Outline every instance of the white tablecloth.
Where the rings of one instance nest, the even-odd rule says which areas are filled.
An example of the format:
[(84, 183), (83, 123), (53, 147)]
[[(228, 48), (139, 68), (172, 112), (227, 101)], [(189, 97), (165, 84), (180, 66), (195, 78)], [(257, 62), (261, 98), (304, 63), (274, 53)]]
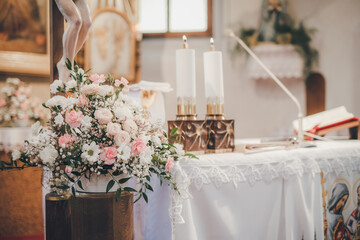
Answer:
[(0, 150), (7, 152), (11, 152), (13, 150), (17, 148), (19, 148), (23, 145), (25, 140), (30, 139), (31, 135), (31, 128), (29, 127), (3, 127), (5, 128), (0, 128)]
[(318, 142), (318, 147), (276, 151), (245, 155), (241, 153), (215, 154), (201, 155), (198, 159), (189, 159), (180, 162), (176, 169), (176, 177), (181, 196), (172, 191), (172, 201), (170, 209), (171, 218), (174, 223), (173, 234), (176, 240), (229, 239), (300, 239), (313, 239), (316, 233), (316, 239), (323, 239), (323, 215), (321, 192), (320, 172), (323, 171), (325, 175), (330, 174), (359, 174), (360, 168), (360, 141), (336, 141), (332, 142)]

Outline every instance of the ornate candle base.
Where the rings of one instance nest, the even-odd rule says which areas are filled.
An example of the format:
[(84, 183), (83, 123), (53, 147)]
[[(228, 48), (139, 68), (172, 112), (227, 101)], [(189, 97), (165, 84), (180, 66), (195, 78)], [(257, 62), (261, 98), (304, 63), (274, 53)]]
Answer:
[(207, 120), (207, 148), (206, 153), (216, 153), (231, 152), (233, 151), (235, 147), (234, 138), (234, 120)]
[[(205, 120), (184, 120), (168, 121), (168, 129), (169, 135), (174, 128), (178, 129), (176, 133), (179, 135), (176, 139), (178, 141), (183, 145), (185, 151), (193, 153), (210, 153), (231, 152), (235, 149), (234, 138), (234, 120), (214, 119), (209, 119)], [(215, 116), (216, 117), (224, 117), (223, 115)]]
[(184, 150), (189, 152), (196, 153), (204, 153), (206, 149), (207, 143), (207, 136), (206, 121), (202, 120), (178, 120), (174, 121), (168, 121), (168, 126), (169, 136), (174, 127), (178, 129), (176, 133), (180, 135), (176, 138), (182, 145), (183, 143)]

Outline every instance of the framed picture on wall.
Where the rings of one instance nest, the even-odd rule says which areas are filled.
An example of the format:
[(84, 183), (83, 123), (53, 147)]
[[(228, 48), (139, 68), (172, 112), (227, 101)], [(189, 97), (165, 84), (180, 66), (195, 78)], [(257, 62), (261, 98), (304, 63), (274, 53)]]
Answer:
[(102, 8), (101, 7), (94, 12), (92, 19), (92, 26), (89, 32), (87, 40), (85, 44), (85, 69), (91, 69), (91, 72), (101, 74), (111, 73), (116, 78), (124, 77), (128, 79), (130, 83), (138, 82), (138, 74), (139, 68), (137, 67), (136, 58), (137, 49), (136, 34), (133, 24), (126, 13), (115, 8), (108, 8), (110, 7)]
[(4, 1), (0, 1), (0, 72), (21, 73), (39, 75), (49, 75), (50, 70), (49, 63), (49, 8), (49, 0), (8, 0)]

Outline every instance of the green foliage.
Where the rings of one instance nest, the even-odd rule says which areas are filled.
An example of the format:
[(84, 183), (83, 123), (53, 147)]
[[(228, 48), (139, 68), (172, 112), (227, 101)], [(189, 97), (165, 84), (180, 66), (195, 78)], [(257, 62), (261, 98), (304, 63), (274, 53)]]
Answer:
[(115, 182), (114, 180), (110, 180), (107, 185), (106, 189), (106, 193), (108, 193), (110, 189), (114, 186)]

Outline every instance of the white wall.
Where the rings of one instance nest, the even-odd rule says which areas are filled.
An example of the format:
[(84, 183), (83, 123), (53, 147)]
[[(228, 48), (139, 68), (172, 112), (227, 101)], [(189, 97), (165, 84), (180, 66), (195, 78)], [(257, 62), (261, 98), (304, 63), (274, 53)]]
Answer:
[[(233, 26), (241, 22), (244, 27), (257, 27), (260, 19), (261, 0), (213, 0), (214, 35), (216, 47), (223, 51), (225, 102), (225, 110), (227, 117), (236, 119), (236, 137), (286, 136), (292, 132), (291, 121), (297, 117), (296, 110), (290, 99), (271, 81), (255, 81), (248, 78), (246, 71), (246, 55), (231, 58), (231, 52), (234, 42), (224, 37), (223, 32), (225, 28)], [(360, 1), (356, 0), (315, 0), (289, 0), (289, 10), (294, 17), (304, 21), (306, 27), (313, 27), (318, 30), (314, 38), (314, 47), (318, 49), (320, 54), (319, 71), (323, 73), (327, 81), (326, 90), (326, 104), (328, 108), (344, 105), (352, 112), (360, 116), (359, 96), (360, 84), (358, 77), (360, 73), (360, 49), (359, 45), (360, 37)], [(142, 79), (150, 81), (168, 82), (175, 88), (175, 50), (182, 47), (182, 39), (145, 39), (142, 44), (141, 55)], [(209, 39), (199, 38), (189, 38), (190, 47), (196, 49), (197, 105), (199, 118), (204, 118), (205, 112), (205, 102), (202, 53), (209, 49)], [(300, 100), (301, 104), (305, 107), (305, 88), (303, 82), (294, 80), (285, 82), (288, 87)], [(175, 91), (165, 95), (167, 120), (174, 119), (176, 114), (176, 96)]]

